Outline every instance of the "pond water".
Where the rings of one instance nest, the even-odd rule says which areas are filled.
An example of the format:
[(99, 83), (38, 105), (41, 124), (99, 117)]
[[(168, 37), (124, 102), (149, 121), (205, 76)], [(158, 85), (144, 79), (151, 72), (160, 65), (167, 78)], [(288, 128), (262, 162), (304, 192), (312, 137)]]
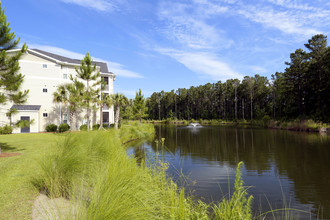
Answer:
[(253, 209), (255, 213), (266, 212), (267, 210), (287, 207), (310, 212), (309, 214), (301, 212), (294, 214), (299, 215), (299, 219), (323, 219), (330, 219), (330, 136), (316, 133), (295, 132), (279, 130), (205, 126), (199, 127), (156, 126), (156, 140), (166, 139), (163, 147), (154, 141), (148, 141), (129, 150), (129, 153), (140, 159), (146, 155), (151, 161), (155, 156), (155, 152), (159, 150), (159, 157), (170, 164), (168, 171), (169, 175), (180, 184), (182, 180), (179, 176), (180, 171), (188, 178), (184, 185), (192, 192), (194, 196), (207, 202), (218, 201), (233, 189), (236, 167), (239, 161), (244, 161), (242, 176), (246, 186), (251, 186), (247, 192), (254, 196), (254, 202)]

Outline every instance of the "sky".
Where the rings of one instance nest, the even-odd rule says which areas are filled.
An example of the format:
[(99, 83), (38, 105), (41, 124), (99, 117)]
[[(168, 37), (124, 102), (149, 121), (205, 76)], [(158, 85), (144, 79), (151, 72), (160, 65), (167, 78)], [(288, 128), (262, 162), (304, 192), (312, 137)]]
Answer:
[(107, 62), (109, 71), (117, 74), (114, 84), (115, 92), (123, 93), (130, 98), (134, 98), (136, 92), (140, 87), (145, 97), (149, 96), (154, 92), (175, 90), (179, 88), (186, 88), (236, 78), (241, 79), (245, 76), (251, 76), (258, 74), (270, 78), (273, 73), (284, 71), (285, 67), (284, 61), (289, 61), (290, 54), (300, 47), (304, 49), (304, 45), (314, 34), (322, 34), (329, 35), (330, 27), (330, 1), (324, 0), (160, 0), (1, 0), (12, 31), (21, 38), (21, 43), (26, 42), (31, 49), (36, 48), (68, 57), (81, 59), (88, 51), (94, 60)]

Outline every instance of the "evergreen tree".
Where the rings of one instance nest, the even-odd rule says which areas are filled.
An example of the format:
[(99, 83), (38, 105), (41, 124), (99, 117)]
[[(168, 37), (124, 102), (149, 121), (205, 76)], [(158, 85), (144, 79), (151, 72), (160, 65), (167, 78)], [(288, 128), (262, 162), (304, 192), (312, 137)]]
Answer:
[(86, 108), (87, 114), (87, 130), (91, 129), (90, 128), (90, 120), (91, 110), (96, 108), (96, 105), (99, 99), (99, 95), (101, 91), (99, 86), (103, 83), (102, 82), (99, 71), (97, 71), (96, 64), (96, 62), (93, 62), (88, 52), (86, 54), (79, 67), (75, 67), (77, 74), (78, 79), (80, 79), (86, 82), (86, 85), (85, 90), (83, 94), (82, 101), (82, 106)]
[(26, 44), (19, 50), (13, 55), (8, 56), (7, 51), (8, 50), (16, 48), (20, 40), (20, 37), (15, 40), (15, 36), (14, 32), (11, 32), (11, 28), (9, 28), (9, 23), (4, 12), (1, 6), (1, 1), (0, 4), (0, 105), (5, 105), (8, 101), (17, 104), (23, 104), (27, 99), (28, 90), (20, 91), (20, 86), (22, 85), (24, 77), (23, 75), (19, 73), (19, 60), (22, 54), (26, 52), (27, 48)]

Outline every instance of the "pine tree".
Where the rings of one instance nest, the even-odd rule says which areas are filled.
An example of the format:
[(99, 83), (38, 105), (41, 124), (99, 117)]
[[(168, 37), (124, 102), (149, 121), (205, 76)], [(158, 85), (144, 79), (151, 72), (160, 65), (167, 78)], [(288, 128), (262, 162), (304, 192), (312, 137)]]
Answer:
[(9, 23), (4, 12), (1, 6), (1, 1), (0, 4), (0, 105), (4, 105), (9, 101), (15, 104), (23, 104), (27, 99), (28, 90), (20, 91), (20, 87), (22, 84), (24, 76), (18, 72), (20, 68), (19, 65), (19, 60), (22, 54), (26, 52), (27, 48), (26, 44), (17, 52), (13, 55), (9, 56), (6, 51), (8, 50), (16, 48), (20, 40), (20, 37), (15, 40), (15, 36), (14, 32), (11, 32), (11, 28), (9, 28)]
[(86, 107), (87, 115), (87, 130), (91, 129), (90, 128), (90, 119), (91, 109), (95, 109), (97, 103), (99, 99), (100, 90), (100, 86), (102, 82), (99, 71), (97, 71), (96, 64), (96, 62), (93, 62), (88, 52), (86, 54), (79, 67), (75, 67), (77, 74), (78, 79), (80, 79), (86, 81), (86, 86), (85, 91), (82, 98), (82, 106)]

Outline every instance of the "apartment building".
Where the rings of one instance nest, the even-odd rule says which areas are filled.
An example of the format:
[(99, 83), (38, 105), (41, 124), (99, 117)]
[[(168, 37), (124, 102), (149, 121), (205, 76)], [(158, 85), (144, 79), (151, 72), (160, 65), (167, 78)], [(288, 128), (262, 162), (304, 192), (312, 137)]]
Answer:
[[(81, 60), (69, 58), (37, 49), (28, 49), (26, 54), (23, 54), (19, 62), (20, 66), (20, 71), (25, 77), (21, 90), (29, 90), (28, 101), (23, 105), (15, 105), (8, 103), (4, 106), (0, 106), (0, 126), (21, 120), (33, 121), (30, 127), (22, 128), (14, 128), (13, 133), (43, 132), (48, 124), (54, 124), (58, 125), (62, 123), (69, 123), (69, 109), (62, 103), (53, 103), (53, 94), (60, 85), (71, 83), (69, 78), (70, 74), (76, 76), (75, 66), (80, 66)], [(96, 61), (96, 66), (107, 85), (103, 92), (106, 94), (113, 94), (113, 83), (115, 79), (115, 74), (109, 71), (106, 63)], [(100, 114), (103, 115), (103, 124), (110, 124), (114, 122), (114, 111), (112, 107), (104, 106), (101, 114), (99, 109), (92, 112), (90, 124), (100, 124)], [(87, 123), (86, 112), (82, 109), (77, 115), (75, 123), (69, 126), (79, 129), (80, 125)], [(11, 108), (17, 108), (17, 113), (8, 118), (5, 113)], [(14, 53), (17, 51), (13, 50), (7, 53)]]

